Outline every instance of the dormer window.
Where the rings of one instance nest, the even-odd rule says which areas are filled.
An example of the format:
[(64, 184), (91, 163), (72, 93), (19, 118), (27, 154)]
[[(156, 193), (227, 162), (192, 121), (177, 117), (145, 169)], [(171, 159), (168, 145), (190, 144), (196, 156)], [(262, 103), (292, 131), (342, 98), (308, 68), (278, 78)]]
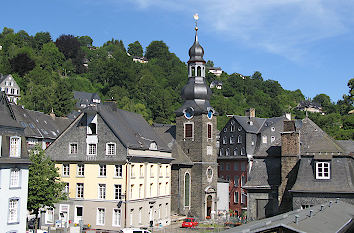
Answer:
[(20, 157), (21, 153), (21, 138), (16, 136), (12, 137), (10, 137), (10, 157)]
[(157, 150), (158, 149), (157, 146), (156, 142), (154, 142), (150, 143), (149, 151), (150, 150)]
[(330, 163), (328, 162), (316, 162), (316, 179), (330, 179)]
[(96, 128), (96, 124), (94, 123), (89, 123), (88, 127), (87, 134), (92, 135), (96, 135), (96, 131), (97, 133)]
[(237, 143), (241, 143), (242, 139), (241, 141), (241, 135), (239, 135), (237, 141)]
[(225, 135), (223, 138), (223, 144), (227, 144), (227, 137)]
[(231, 136), (229, 140), (230, 142), (230, 144), (234, 144), (235, 140), (234, 141), (234, 136)]
[(106, 145), (106, 155), (116, 155), (116, 144), (112, 142), (108, 143)]

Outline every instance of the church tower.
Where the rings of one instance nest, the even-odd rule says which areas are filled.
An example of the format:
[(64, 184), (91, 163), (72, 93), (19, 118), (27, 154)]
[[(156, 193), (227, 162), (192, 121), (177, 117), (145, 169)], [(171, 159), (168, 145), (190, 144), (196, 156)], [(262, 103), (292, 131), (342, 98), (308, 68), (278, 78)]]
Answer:
[(215, 218), (217, 207), (216, 205), (217, 201), (216, 193), (217, 187), (217, 170), (216, 135), (217, 127), (216, 114), (209, 101), (212, 93), (205, 80), (205, 62), (203, 58), (204, 50), (198, 40), (198, 28), (196, 25), (195, 30), (195, 42), (189, 50), (188, 73), (188, 82), (183, 89), (181, 95), (184, 100), (184, 104), (176, 112), (176, 140), (183, 150), (193, 163), (190, 174), (186, 174), (190, 183), (184, 181), (185, 193), (180, 195), (185, 199), (191, 198), (188, 200), (184, 200), (185, 206), (189, 208), (189, 215), (203, 219)]

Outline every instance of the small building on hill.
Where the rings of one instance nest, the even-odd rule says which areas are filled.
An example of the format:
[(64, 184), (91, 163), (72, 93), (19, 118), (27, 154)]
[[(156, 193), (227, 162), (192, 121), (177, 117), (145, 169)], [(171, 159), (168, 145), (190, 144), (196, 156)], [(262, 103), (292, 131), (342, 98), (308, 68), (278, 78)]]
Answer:
[(320, 113), (324, 112), (322, 110), (321, 104), (308, 100), (304, 100), (306, 101), (301, 101), (297, 106), (296, 108), (301, 111), (304, 111), (314, 113)]
[(5, 93), (10, 103), (14, 103), (17, 104), (17, 103), (20, 98), (20, 88), (11, 74), (5, 75), (0, 74), (0, 90)]
[(213, 74), (217, 76), (220, 76), (221, 75), (223, 71), (222, 71), (221, 67), (209, 67), (208, 69), (209, 71), (208, 72)]

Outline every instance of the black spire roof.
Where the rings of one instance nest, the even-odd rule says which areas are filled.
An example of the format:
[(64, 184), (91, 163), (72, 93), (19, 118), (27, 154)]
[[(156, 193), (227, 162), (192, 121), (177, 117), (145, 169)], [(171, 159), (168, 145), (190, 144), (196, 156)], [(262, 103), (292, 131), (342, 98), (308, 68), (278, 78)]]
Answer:
[(203, 47), (199, 44), (197, 32), (198, 30), (197, 26), (196, 29), (196, 31), (194, 44), (192, 46), (189, 50), (189, 54), (190, 58), (188, 62), (188, 63), (195, 62), (201, 62), (205, 63), (204, 58), (203, 60), (204, 51)]

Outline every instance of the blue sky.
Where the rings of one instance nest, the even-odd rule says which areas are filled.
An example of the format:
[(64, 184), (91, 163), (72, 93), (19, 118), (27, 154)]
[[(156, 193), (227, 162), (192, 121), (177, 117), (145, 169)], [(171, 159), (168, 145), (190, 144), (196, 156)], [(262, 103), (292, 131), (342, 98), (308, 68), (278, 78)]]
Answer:
[(347, 81), (354, 76), (354, 18), (352, 14), (354, 7), (354, 1), (350, 0), (331, 1), (327, 0), (165, 0), (42, 0), (31, 1), (19, 0), (17, 1), (6, 1), (1, 4), (2, 14), (0, 22), (0, 31), (4, 27), (9, 27), (17, 31), (22, 29), (33, 35), (40, 31), (49, 31), (54, 39), (63, 34), (72, 34), (76, 36), (88, 35), (92, 37), (96, 47), (113, 38), (123, 40), (126, 45), (137, 40), (145, 47), (153, 40), (163, 40), (182, 61), (188, 61), (188, 50), (194, 40), (194, 13), (199, 13), (199, 40), (205, 50), (205, 59), (214, 61), (215, 65), (221, 67), (230, 74), (234, 72), (250, 75), (259, 70), (265, 79), (277, 80), (286, 89), (293, 90), (300, 89), (306, 97), (313, 97), (317, 94), (324, 93), (329, 95), (334, 102), (348, 92)]

